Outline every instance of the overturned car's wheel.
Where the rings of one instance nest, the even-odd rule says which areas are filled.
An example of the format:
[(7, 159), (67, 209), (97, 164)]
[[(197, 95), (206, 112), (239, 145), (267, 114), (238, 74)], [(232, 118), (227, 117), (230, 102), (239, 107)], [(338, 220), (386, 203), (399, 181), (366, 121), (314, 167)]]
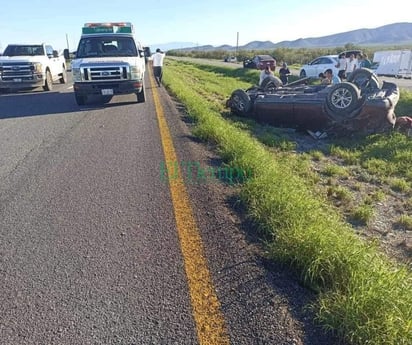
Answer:
[(238, 89), (233, 92), (230, 99), (228, 103), (230, 107), (233, 112), (239, 115), (243, 115), (247, 114), (250, 110), (252, 106), (252, 104), (251, 100), (249, 96), (244, 90)]
[(361, 100), (360, 91), (355, 85), (348, 82), (341, 82), (343, 83), (336, 84), (332, 86), (327, 96), (326, 101), (326, 107), (328, 114), (336, 121), (340, 121), (352, 117), (361, 106)]
[(264, 91), (268, 91), (277, 89), (283, 85), (282, 81), (278, 77), (274, 76), (270, 76), (270, 77), (265, 78), (260, 86)]
[(347, 79), (347, 81), (352, 83), (356, 85), (363, 91), (367, 90), (380, 88), (380, 84), (378, 79), (376, 75), (374, 74), (372, 70), (365, 68), (360, 68), (353, 71), (355, 72), (350, 73)]

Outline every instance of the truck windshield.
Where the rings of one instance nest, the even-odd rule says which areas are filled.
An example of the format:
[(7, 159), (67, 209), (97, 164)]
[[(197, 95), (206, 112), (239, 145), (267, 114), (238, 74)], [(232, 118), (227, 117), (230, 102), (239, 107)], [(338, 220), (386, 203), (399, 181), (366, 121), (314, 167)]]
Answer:
[(132, 37), (120, 37), (112, 36), (110, 37), (85, 37), (81, 38), (76, 55), (77, 58), (94, 57), (109, 57), (132, 56), (137, 56), (137, 51), (135, 43)]
[(5, 50), (3, 54), (5, 56), (27, 56), (44, 55), (44, 49), (42, 45), (8, 45)]

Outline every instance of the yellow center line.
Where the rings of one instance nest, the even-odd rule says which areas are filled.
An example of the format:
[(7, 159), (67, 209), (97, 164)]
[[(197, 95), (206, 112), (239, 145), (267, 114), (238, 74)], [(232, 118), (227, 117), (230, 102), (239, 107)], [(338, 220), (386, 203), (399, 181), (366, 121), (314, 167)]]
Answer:
[[(174, 179), (169, 179), (169, 185), (174, 211), (176, 224), (181, 247), (193, 311), (193, 315), (195, 320), (198, 340), (200, 345), (229, 345), (230, 341), (219, 301), (215, 292), (211, 276), (204, 253), (202, 241), (192, 210), (188, 195), (183, 179), (179, 178)], [(153, 75), (149, 73), (160, 132), (163, 149), (166, 162), (178, 162), (171, 135), (168, 127), (166, 121)], [(170, 164), (165, 164), (169, 170), (168, 175), (172, 177), (172, 173)], [(179, 164), (172, 164), (174, 169), (179, 169)], [(179, 170), (177, 176), (182, 176)]]

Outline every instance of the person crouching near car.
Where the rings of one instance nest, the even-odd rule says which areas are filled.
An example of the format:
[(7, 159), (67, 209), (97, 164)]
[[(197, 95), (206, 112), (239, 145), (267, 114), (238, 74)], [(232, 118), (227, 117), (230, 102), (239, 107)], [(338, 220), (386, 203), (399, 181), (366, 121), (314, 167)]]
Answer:
[(271, 69), (269, 64), (267, 65), (266, 65), (265, 69), (261, 71), (260, 75), (259, 86), (262, 85), (263, 80), (264, 80), (269, 77), (274, 76), (274, 74)]
[(323, 84), (336, 84), (341, 83), (341, 79), (338, 76), (334, 75), (332, 69), (328, 68), (324, 73), (325, 79), (324, 78), (325, 83)]

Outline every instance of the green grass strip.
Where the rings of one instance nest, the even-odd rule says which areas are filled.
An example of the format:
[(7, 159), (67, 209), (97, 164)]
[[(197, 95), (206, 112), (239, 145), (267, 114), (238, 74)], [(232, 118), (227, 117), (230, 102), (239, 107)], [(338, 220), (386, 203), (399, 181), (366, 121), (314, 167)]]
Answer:
[[(243, 183), (240, 196), (248, 211), (248, 216), (272, 239), (268, 245), (272, 259), (288, 265), (298, 273), (307, 286), (318, 291), (318, 302), (313, 306), (317, 311), (317, 318), (326, 329), (332, 330), (351, 343), (357, 345), (412, 345), (412, 274), (407, 269), (391, 261), (372, 245), (367, 244), (355, 235), (350, 227), (331, 207), (312, 191), (305, 181), (294, 172), (293, 166), (284, 159), (275, 159), (273, 154), (247, 132), (240, 129), (221, 116), (224, 111), (224, 99), (236, 88), (242, 88), (251, 85), (232, 77), (231, 84), (225, 75), (173, 62), (165, 68), (164, 79), (169, 89), (186, 107), (188, 112), (196, 121), (195, 135), (205, 140), (215, 143), (222, 158), (231, 166), (252, 172), (253, 177)], [(211, 92), (216, 96), (210, 97)]]

